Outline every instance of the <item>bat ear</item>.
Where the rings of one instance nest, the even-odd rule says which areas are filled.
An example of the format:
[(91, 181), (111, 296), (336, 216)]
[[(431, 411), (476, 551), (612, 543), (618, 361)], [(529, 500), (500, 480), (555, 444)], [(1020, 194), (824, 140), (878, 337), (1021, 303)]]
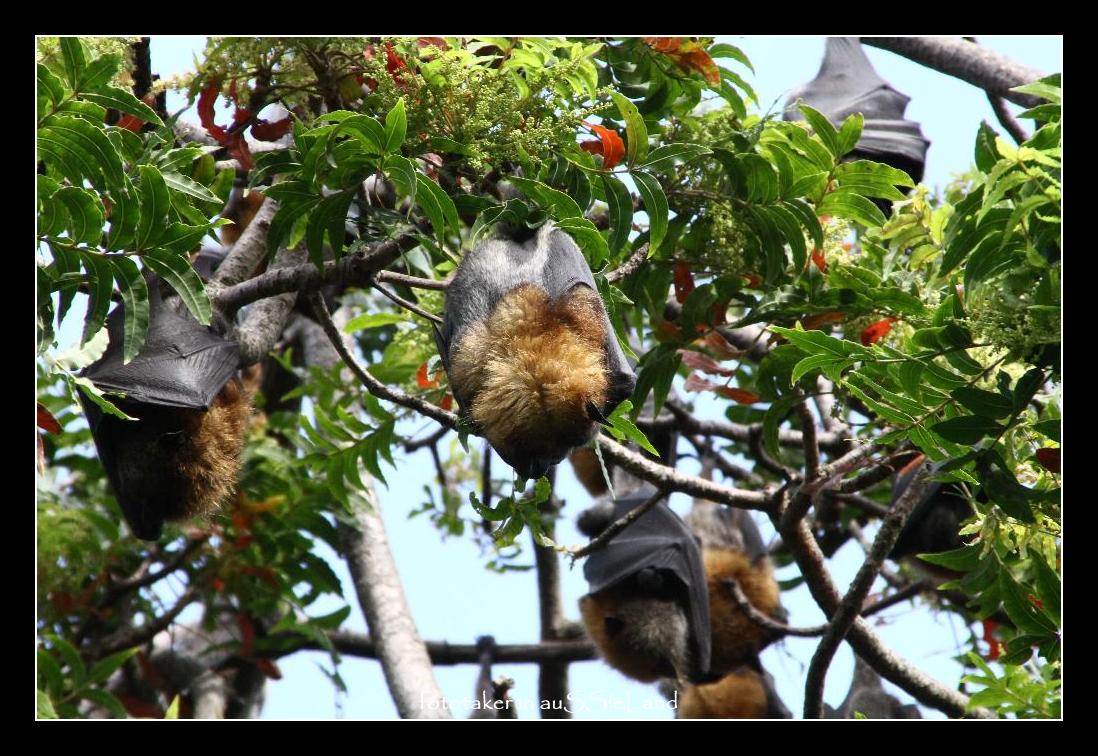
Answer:
[(592, 402), (588, 402), (586, 405), (586, 411), (589, 418), (595, 422), (605, 426), (610, 426), (609, 422), (600, 409)]

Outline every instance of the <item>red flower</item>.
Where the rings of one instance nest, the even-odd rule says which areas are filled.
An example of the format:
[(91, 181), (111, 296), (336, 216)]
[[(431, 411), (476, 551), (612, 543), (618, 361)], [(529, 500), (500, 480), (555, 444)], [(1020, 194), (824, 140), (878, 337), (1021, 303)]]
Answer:
[(821, 273), (826, 273), (827, 264), (824, 256), (822, 252), (819, 248), (814, 248), (811, 255), (811, 262), (815, 264)]
[(895, 321), (895, 318), (888, 317), (876, 322), (866, 327), (861, 333), (861, 343), (866, 346), (872, 345), (878, 341), (890, 332), (891, 326)]

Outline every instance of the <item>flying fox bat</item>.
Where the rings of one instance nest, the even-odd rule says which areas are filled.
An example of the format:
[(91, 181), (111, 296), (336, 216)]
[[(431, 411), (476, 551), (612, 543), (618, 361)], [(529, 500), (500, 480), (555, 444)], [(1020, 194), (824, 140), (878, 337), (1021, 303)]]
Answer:
[(711, 671), (720, 673), (748, 664), (757, 664), (759, 652), (780, 636), (750, 619), (733, 599), (729, 582), (734, 581), (754, 608), (775, 620), (784, 621), (787, 615), (780, 604), (780, 592), (766, 546), (755, 522), (747, 511), (731, 508), (709, 501), (696, 499), (685, 521), (700, 542), (709, 596), (711, 627)]
[(486, 438), (499, 455), (525, 479), (539, 478), (571, 450), (588, 442), (615, 407), (632, 394), (636, 379), (619, 345), (586, 261), (570, 235), (546, 223), (530, 239), (495, 238), (485, 241), (466, 254), (446, 290), (444, 322), (435, 332), (438, 349), (463, 415)]
[[(955, 484), (931, 482), (926, 488), (922, 498), (915, 506), (889, 555), (893, 560), (922, 553), (934, 553), (952, 550), (962, 547), (964, 543), (959, 533), (962, 523), (974, 514), (972, 506)], [(926, 460), (921, 455), (901, 471), (893, 484), (892, 499), (893, 503), (906, 491), (919, 466)]]
[(786, 104), (785, 120), (803, 120), (794, 106), (798, 99), (822, 113), (838, 128), (849, 114), (862, 113), (865, 119), (861, 136), (851, 155), (853, 159), (864, 158), (884, 163), (908, 173), (915, 182), (922, 181), (926, 152), (930, 143), (923, 135), (918, 123), (904, 119), (904, 113), (910, 98), (894, 89), (877, 74), (857, 38), (835, 37), (827, 39), (824, 58), (816, 78), (792, 94)]
[(825, 704), (825, 718), (834, 719), (852, 719), (857, 713), (868, 719), (922, 719), (921, 712), (916, 704), (900, 704), (899, 700), (885, 691), (880, 676), (865, 662), (855, 654), (855, 663), (852, 683), (847, 695), (837, 710)]
[[(666, 678), (696, 682), (709, 680), (710, 657), (709, 606), (705, 575), (695, 539), (682, 521), (661, 501), (588, 557), (583, 570), (591, 591), (579, 601), (584, 624), (606, 662), (627, 676), (647, 683)], [(596, 537), (609, 524), (649, 500), (657, 491), (646, 485), (596, 514), (580, 518), (580, 527), (589, 537)]]
[(793, 716), (777, 694), (773, 679), (770, 674), (745, 665), (736, 669), (714, 683), (686, 686), (682, 691), (677, 713), (678, 718), (685, 719), (788, 719)]
[(102, 357), (83, 372), (103, 392), (124, 394), (123, 398), (110, 397), (119, 408), (138, 420), (129, 422), (103, 412), (96, 404), (80, 395), (98, 452), (130, 528), (139, 539), (154, 540), (160, 537), (163, 522), (206, 512), (218, 505), (234, 488), (240, 468), (241, 449), (250, 406), (249, 394), (236, 374), (240, 361), (238, 344), (224, 337), (222, 328), (202, 326), (187, 313), (179, 314), (162, 299), (157, 279), (149, 283), (149, 323), (145, 345), (131, 363), (123, 364), (124, 305), (117, 306), (107, 319), (109, 345)]

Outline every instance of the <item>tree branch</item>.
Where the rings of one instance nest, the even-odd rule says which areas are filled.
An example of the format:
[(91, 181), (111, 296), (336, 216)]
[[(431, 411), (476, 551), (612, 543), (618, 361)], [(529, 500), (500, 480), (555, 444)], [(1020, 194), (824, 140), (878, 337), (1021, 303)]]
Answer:
[(864, 44), (893, 52), (927, 67), (960, 79), (988, 92), (1027, 108), (1040, 104), (1043, 100), (1035, 96), (1009, 91), (1014, 87), (1033, 82), (1046, 76), (1040, 71), (1016, 62), (1008, 57), (958, 37), (861, 37), (860, 41)]
[(367, 622), (391, 694), (400, 717), (420, 719), (451, 718), (451, 713), (434, 676), (430, 658), (412, 617), (388, 543), (376, 495), (372, 491), (372, 481), (367, 483), (367, 501), (357, 501), (353, 517), (354, 525), (338, 522), (340, 539), (359, 601)]
[(882, 564), (894, 545), (906, 520), (922, 496), (929, 482), (928, 472), (925, 467), (916, 472), (910, 484), (883, 521), (869, 553), (830, 620), (829, 626), (813, 656), (807, 672), (804, 711), (805, 718), (823, 718), (823, 689), (827, 670), (837, 649), (863, 608), (863, 604), (880, 570)]
[(665, 491), (657, 490), (656, 494), (621, 517), (610, 524), (586, 545), (570, 553), (573, 563), (577, 560), (588, 556), (592, 553), (602, 548), (623, 530), (642, 516), (667, 495)]
[(647, 259), (650, 245), (646, 243), (639, 248), (621, 265), (616, 269), (606, 274), (606, 278), (608, 282), (615, 283), (636, 272), (644, 263)]
[[(279, 339), (296, 302), (298, 294), (295, 290), (254, 303), (248, 311), (243, 323), (237, 328), (236, 336), (240, 350), (241, 366), (248, 366), (260, 361), (272, 350)], [(293, 249), (280, 249), (270, 266), (276, 274), (279, 270), (297, 265), (305, 259), (305, 249), (299, 246)]]
[(987, 96), (990, 104), (999, 122), (1015, 141), (1019, 146), (1030, 138), (1026, 130), (1013, 116), (1007, 106), (1006, 102), (1002, 97), (988, 93)]
[[(494, 663), (531, 663), (540, 664), (546, 662), (570, 663), (596, 660), (599, 656), (593, 643), (587, 640), (577, 640), (521, 644), (497, 645), (493, 657)], [(463, 664), (480, 664), (479, 648), (474, 644), (453, 644), (446, 641), (428, 641), (424, 643), (433, 666), (451, 666)], [(370, 636), (349, 631), (330, 631), (327, 636), (333, 646), (339, 653), (349, 656), (373, 659), (379, 658), (375, 640)], [(278, 657), (284, 656), (303, 650), (328, 651), (327, 647), (313, 639), (295, 635), (286, 635), (284, 640), (292, 642), (272, 655)], [(272, 640), (283, 641), (281, 636), (271, 636)]]

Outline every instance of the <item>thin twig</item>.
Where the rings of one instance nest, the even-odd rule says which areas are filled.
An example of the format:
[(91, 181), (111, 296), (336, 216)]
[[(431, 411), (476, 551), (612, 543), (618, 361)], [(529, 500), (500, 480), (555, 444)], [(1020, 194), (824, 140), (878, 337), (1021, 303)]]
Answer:
[(372, 277), (369, 283), (372, 287), (399, 306), (423, 317), (434, 323), (441, 325), (444, 322), (442, 318), (421, 308), (417, 305), (407, 300), (388, 290), (377, 282), (376, 277)]
[(574, 561), (586, 557), (595, 551), (604, 547), (623, 530), (646, 513), (667, 495), (665, 491), (657, 490), (657, 492), (647, 500), (610, 524), (586, 545), (569, 553)]
[(621, 265), (616, 269), (606, 274), (607, 282), (614, 283), (636, 272), (644, 263), (647, 259), (650, 245), (646, 243), (639, 248)]
[(446, 434), (450, 432), (450, 427), (442, 426), (427, 436), (420, 439), (416, 439), (408, 440), (403, 442), (403, 449), (405, 453), (412, 453), (424, 447), (433, 445), (443, 438)]
[(734, 578), (726, 578), (721, 581), (728, 590), (730, 596), (743, 613), (755, 624), (778, 635), (785, 635), (799, 637), (816, 637), (822, 635), (829, 626), (825, 624), (800, 628), (791, 626), (773, 619), (762, 612), (755, 607)]
[(457, 415), (442, 409), (420, 398), (413, 397), (398, 389), (391, 388), (374, 377), (351, 355), (341, 337), (321, 296), (314, 292), (309, 297), (317, 320), (323, 328), (332, 344), (344, 362), (366, 387), (368, 391), (378, 397), (417, 411), (424, 415), (433, 419), (448, 428), (456, 428), (459, 420)]
[(198, 597), (193, 586), (188, 586), (170, 610), (160, 616), (138, 628), (131, 628), (106, 639), (98, 646), (96, 658), (102, 658), (123, 650), (144, 644), (171, 625), (181, 612)]
[(899, 589), (894, 593), (873, 603), (860, 613), (863, 618), (871, 616), (902, 602), (913, 598), (934, 587), (930, 581), (921, 580), (909, 584)]
[(678, 491), (696, 497), (740, 508), (769, 511), (771, 491), (749, 491), (719, 484), (697, 476), (687, 475), (653, 461), (636, 452), (630, 450), (604, 434), (599, 437), (599, 448), (602, 454), (624, 470), (655, 485), (658, 489), (668, 492)]
[(803, 396), (796, 406), (801, 419), (802, 430), (804, 442), (805, 468), (805, 481), (813, 481), (818, 477), (820, 465), (820, 452), (817, 439), (817, 431), (814, 418), (808, 404), (808, 399)]
[(418, 288), (434, 290), (446, 290), (449, 280), (440, 281), (421, 278), (386, 270), (381, 270), (375, 276), (376, 281), (398, 284), (414, 288)]

